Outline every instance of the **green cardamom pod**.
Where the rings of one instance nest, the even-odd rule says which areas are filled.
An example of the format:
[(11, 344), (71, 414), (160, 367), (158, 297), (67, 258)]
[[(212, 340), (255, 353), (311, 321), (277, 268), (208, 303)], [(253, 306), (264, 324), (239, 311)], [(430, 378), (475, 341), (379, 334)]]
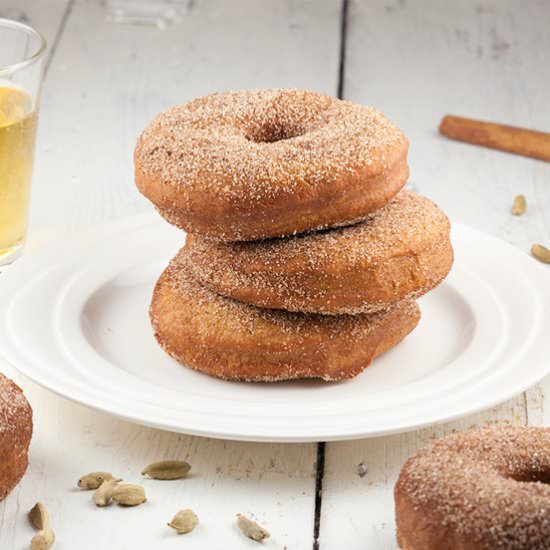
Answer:
[(103, 482), (97, 489), (93, 495), (92, 498), (97, 507), (101, 507), (108, 506), (111, 502), (112, 496), (114, 489), (118, 484), (120, 480), (118, 479), (111, 479)]
[(526, 199), (524, 195), (520, 194), (515, 197), (512, 209), (512, 214), (517, 216), (521, 216), (522, 215), (526, 212), (527, 208), (527, 204)]
[(47, 510), (44, 504), (38, 501), (29, 512), (28, 516), (31, 523), (36, 529), (41, 530), (45, 529), (49, 524), (49, 515)]
[(38, 532), (32, 539), (30, 545), (30, 550), (49, 550), (53, 545), (55, 541), (55, 535), (53, 531), (50, 527), (46, 527), (46, 528)]
[(173, 480), (185, 477), (191, 469), (191, 465), (184, 461), (160, 461), (147, 465), (141, 473), (153, 479), (162, 480)]
[(144, 488), (140, 486), (131, 484), (121, 484), (115, 486), (111, 494), (111, 498), (120, 505), (125, 506), (135, 506), (143, 503), (147, 500), (145, 493)]
[(541, 262), (545, 263), (550, 264), (550, 250), (544, 246), (539, 244), (534, 244), (531, 249), (531, 252), (534, 257)]
[(261, 541), (265, 539), (270, 537), (269, 532), (257, 523), (254, 521), (238, 513), (236, 521), (237, 526), (244, 535), (253, 540), (257, 541)]
[(189, 509), (179, 511), (168, 524), (168, 526), (176, 530), (177, 534), (185, 534), (190, 532), (197, 526), (199, 522), (199, 518), (193, 511)]
[(114, 479), (114, 477), (111, 473), (107, 472), (92, 472), (83, 476), (79, 479), (77, 484), (80, 489), (87, 490), (94, 490), (99, 488), (103, 482)]

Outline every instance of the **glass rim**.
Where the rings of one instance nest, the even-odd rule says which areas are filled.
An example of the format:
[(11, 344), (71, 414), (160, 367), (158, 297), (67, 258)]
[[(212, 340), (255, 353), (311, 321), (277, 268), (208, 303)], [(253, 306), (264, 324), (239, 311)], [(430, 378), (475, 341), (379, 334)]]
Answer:
[(13, 63), (6, 65), (0, 65), (0, 74), (24, 68), (31, 65), (40, 59), (46, 50), (47, 42), (44, 36), (38, 31), (32, 27), (22, 22), (4, 18), (0, 18), (0, 28), (5, 27), (21, 31), (38, 38), (39, 43), (37, 48), (31, 55)]

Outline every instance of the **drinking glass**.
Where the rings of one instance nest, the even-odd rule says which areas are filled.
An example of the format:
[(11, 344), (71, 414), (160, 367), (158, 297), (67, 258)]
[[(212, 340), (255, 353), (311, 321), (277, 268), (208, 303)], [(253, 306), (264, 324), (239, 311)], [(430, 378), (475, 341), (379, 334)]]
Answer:
[(0, 18), (0, 272), (21, 253), (24, 245), (27, 227), (29, 203), (40, 92), (46, 43), (41, 34), (25, 24)]

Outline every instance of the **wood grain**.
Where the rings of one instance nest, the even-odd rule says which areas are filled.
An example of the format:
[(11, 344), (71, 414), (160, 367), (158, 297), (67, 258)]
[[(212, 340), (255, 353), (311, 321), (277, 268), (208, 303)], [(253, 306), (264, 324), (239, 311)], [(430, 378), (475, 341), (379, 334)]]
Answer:
[(41, 0), (3, 0), (0, 4), (0, 18), (5, 18), (15, 20), (27, 24), (39, 31), (45, 38), (47, 42), (49, 55), (61, 29), (63, 20), (73, 0), (56, 0), (53, 2), (45, 2)]

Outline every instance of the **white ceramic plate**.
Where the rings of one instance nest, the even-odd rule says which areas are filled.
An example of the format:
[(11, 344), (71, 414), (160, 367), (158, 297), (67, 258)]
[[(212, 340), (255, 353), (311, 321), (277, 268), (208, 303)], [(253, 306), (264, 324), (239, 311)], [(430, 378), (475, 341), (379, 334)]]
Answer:
[(452, 232), (456, 256), (454, 269), (442, 285), (421, 299), (422, 319), (417, 329), (393, 350), (378, 359), (356, 379), (340, 383), (309, 381), (271, 384), (248, 384), (221, 381), (178, 365), (156, 345), (148, 319), (148, 305), (155, 280), (185, 239), (181, 233), (150, 213), (116, 221), (56, 243), (18, 261), (0, 279), (0, 352), (20, 371), (38, 383), (70, 399), (132, 421), (174, 431), (222, 438), (271, 441), (301, 441), (351, 439), (403, 431), (469, 414), (505, 400), (528, 388), (550, 372), (550, 274), (527, 255), (487, 234), (455, 224)]

